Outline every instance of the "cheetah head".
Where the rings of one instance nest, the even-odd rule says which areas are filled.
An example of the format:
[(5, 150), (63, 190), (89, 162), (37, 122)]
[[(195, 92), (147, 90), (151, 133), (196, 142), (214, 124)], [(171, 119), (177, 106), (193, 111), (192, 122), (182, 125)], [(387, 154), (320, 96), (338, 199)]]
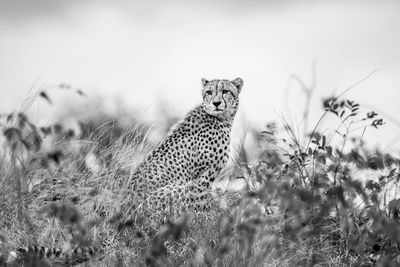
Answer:
[(202, 91), (203, 101), (202, 105), (204, 109), (208, 114), (224, 120), (232, 121), (233, 120), (238, 108), (239, 102), (238, 96), (241, 90), (243, 84), (243, 80), (241, 78), (237, 78), (231, 81), (229, 80), (213, 80), (209, 81), (205, 79), (202, 79), (203, 89)]

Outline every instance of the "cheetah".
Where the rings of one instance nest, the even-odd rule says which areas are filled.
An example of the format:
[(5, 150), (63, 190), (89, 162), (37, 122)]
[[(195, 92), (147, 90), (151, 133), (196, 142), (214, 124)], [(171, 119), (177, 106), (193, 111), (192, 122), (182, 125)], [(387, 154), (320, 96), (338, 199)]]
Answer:
[(239, 95), (243, 85), (243, 81), (240, 77), (233, 80), (210, 80), (202, 79), (202, 103), (189, 112), (183, 120), (172, 127), (168, 135), (147, 157), (136, 169), (131, 177), (128, 189), (133, 191), (137, 199), (146, 199), (148, 206), (156, 211), (173, 210), (176, 202), (181, 207), (185, 208), (204, 209), (209, 205), (211, 184), (219, 174), (229, 159), (230, 138), (233, 121), (239, 105)]

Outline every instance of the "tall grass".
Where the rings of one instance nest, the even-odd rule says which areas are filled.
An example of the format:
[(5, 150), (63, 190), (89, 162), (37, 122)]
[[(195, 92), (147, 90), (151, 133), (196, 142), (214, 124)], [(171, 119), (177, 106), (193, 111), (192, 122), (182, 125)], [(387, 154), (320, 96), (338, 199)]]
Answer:
[[(384, 125), (383, 121), (374, 111), (364, 111), (355, 101), (333, 96), (322, 100), (322, 116), (332, 116), (338, 119), (337, 128), (329, 134), (319, 122), (312, 132), (300, 137), (295, 134), (294, 126), (286, 122), (268, 124), (265, 129), (249, 131), (258, 146), (255, 154), (242, 145), (235, 149), (234, 164), (223, 174), (234, 179), (244, 179), (248, 186), (239, 192), (215, 192), (215, 205), (208, 211), (190, 212), (177, 217), (170, 217), (157, 213), (134, 197), (126, 186), (135, 167), (155, 145), (148, 138), (150, 129), (144, 123), (132, 122), (130, 128), (120, 127), (119, 118), (101, 119), (95, 118), (80, 124), (79, 134), (64, 127), (61, 122), (40, 127), (31, 122), (25, 113), (5, 114), (2, 126), (2, 154), (0, 160), (0, 265), (4, 265), (9, 252), (24, 246), (36, 244), (42, 246), (57, 247), (70, 252), (79, 247), (96, 247), (94, 257), (72, 258), (68, 260), (29, 258), (24, 261), (25, 266), (56, 266), (69, 265), (102, 266), (349, 266), (395, 266), (400, 264), (399, 255), (400, 230), (397, 185), (399, 178), (399, 159), (378, 150), (371, 150), (365, 145), (364, 132)], [(247, 156), (250, 152), (259, 156), (251, 163)], [(51, 102), (49, 94), (38, 94)], [(361, 129), (360, 136), (354, 136), (355, 129)]]

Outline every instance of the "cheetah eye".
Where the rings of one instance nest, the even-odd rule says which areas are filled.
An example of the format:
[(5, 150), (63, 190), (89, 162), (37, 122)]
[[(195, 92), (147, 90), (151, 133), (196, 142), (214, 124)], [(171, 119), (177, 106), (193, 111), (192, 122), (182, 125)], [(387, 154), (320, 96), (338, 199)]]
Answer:
[(212, 95), (212, 91), (206, 91), (206, 94), (211, 95)]
[(229, 92), (228, 90), (224, 90), (223, 89), (222, 94), (225, 94)]

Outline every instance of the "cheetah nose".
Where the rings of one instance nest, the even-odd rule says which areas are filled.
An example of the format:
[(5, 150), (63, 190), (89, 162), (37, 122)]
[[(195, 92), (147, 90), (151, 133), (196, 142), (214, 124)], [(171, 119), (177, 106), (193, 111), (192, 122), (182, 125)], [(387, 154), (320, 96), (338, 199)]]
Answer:
[(222, 102), (221, 101), (217, 101), (212, 103), (214, 104), (217, 109), (218, 107)]

